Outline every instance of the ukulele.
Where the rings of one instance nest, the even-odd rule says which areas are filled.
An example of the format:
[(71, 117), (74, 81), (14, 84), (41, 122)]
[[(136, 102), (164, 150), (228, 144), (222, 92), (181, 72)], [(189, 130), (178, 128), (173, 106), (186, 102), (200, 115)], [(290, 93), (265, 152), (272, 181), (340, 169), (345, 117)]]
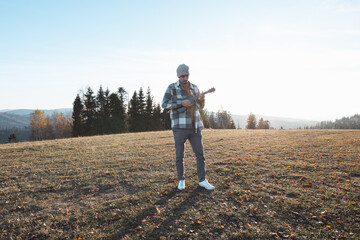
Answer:
[[(188, 96), (182, 100), (188, 100), (192, 103), (190, 104), (193, 104), (197, 103), (198, 98), (195, 98), (191, 96)], [(183, 106), (182, 107), (175, 109), (178, 111), (176, 112), (182, 113), (186, 111), (187, 109), (187, 107)], [(210, 93), (215, 92), (215, 88), (213, 88), (215, 87), (211, 88), (202, 94), (205, 94), (203, 95)]]

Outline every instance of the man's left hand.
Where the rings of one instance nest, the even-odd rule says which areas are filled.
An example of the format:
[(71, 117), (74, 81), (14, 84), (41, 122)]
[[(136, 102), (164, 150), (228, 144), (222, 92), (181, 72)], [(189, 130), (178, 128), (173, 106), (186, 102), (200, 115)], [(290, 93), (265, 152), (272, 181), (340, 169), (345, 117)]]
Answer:
[(204, 101), (205, 94), (202, 92), (201, 92), (198, 99), (200, 100), (198, 101)]

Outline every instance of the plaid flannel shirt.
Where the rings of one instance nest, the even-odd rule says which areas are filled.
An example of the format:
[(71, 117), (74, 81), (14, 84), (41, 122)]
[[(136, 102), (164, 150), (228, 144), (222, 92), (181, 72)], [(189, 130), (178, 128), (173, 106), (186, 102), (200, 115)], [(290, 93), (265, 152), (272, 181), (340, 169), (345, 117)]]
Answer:
[[(187, 109), (184, 113), (180, 113), (175, 109), (182, 107), (181, 103), (188, 95), (185, 89), (181, 85), (179, 80), (177, 82), (170, 84), (167, 89), (164, 95), (162, 102), (162, 107), (166, 109), (170, 109), (171, 125), (172, 129), (190, 129), (195, 128), (196, 133), (198, 129), (202, 130), (204, 127), (199, 111), (199, 109), (204, 107), (204, 101), (201, 101), (195, 104), (194, 111), (194, 115), (195, 121), (193, 125), (191, 116)], [(199, 96), (200, 93), (198, 87), (194, 84), (190, 84), (190, 91), (194, 97)]]

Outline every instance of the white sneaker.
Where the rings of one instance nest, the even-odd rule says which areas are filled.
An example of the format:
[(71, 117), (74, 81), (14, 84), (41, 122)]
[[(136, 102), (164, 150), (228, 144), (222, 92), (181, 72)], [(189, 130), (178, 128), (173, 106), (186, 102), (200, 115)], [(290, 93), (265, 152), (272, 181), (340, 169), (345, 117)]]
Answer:
[(180, 190), (184, 190), (185, 188), (185, 180), (180, 180), (178, 185), (178, 189)]
[(207, 180), (205, 178), (205, 180), (199, 183), (199, 186), (203, 187), (208, 190), (214, 190), (215, 188), (213, 185), (209, 184)]

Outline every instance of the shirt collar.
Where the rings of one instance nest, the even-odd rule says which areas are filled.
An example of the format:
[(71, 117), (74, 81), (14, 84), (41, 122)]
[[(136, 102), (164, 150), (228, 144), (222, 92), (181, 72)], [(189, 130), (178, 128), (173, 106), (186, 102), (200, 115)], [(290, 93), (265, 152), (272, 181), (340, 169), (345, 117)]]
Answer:
[[(181, 84), (179, 79), (176, 83), (177, 88), (178, 87), (181, 87)], [(190, 85), (190, 88), (194, 90), (194, 85), (189, 81)]]

